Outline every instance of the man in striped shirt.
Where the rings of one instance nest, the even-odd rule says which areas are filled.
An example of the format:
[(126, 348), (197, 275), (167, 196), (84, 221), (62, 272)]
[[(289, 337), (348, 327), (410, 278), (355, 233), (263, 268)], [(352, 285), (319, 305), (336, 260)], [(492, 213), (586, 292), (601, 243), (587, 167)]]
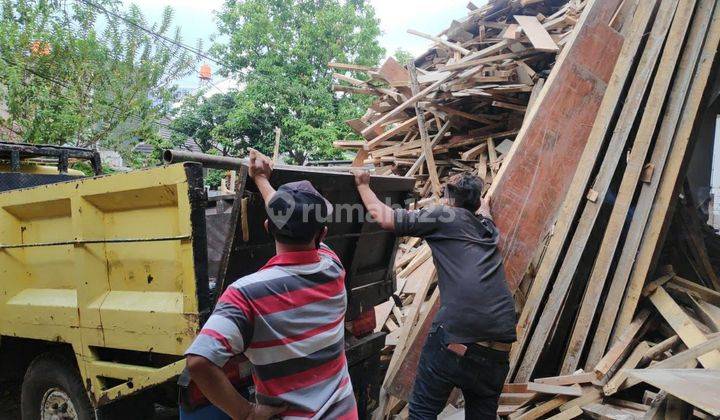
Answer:
[[(344, 351), (344, 318), (346, 309), (345, 272), (337, 255), (321, 242), (327, 231), (323, 222), (331, 214), (332, 206), (307, 181), (285, 184), (276, 191), (270, 185), (271, 162), (261, 154), (251, 150), (249, 173), (264, 198), (270, 219), (266, 221), (266, 228), (275, 238), (277, 254), (260, 271), (237, 280), (221, 296), (213, 313), (187, 352), (189, 370), (192, 378), (210, 401), (234, 419), (265, 419), (278, 415), (285, 419), (357, 419), (357, 410)], [(252, 363), (257, 403), (249, 403), (235, 390), (220, 368), (231, 358), (243, 352)]]

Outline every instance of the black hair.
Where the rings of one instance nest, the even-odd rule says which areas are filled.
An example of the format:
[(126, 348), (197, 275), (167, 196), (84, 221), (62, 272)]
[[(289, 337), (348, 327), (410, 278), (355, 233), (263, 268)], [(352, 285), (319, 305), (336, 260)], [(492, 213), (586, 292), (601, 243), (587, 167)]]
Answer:
[(484, 186), (483, 182), (479, 177), (468, 174), (457, 174), (449, 179), (446, 185), (446, 191), (447, 197), (453, 206), (464, 208), (474, 213), (479, 207), (481, 203), (481, 199)]
[(306, 244), (313, 240), (322, 230), (326, 226), (321, 226), (315, 231), (311, 233), (299, 234), (291, 236), (279, 230), (272, 220), (268, 220), (268, 231), (275, 240), (283, 244), (292, 245), (301, 245)]

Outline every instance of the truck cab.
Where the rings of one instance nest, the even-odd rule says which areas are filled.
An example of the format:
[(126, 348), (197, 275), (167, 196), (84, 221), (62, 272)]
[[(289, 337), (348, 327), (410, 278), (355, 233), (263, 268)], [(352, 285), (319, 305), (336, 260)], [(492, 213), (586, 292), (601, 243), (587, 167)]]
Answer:
[[(68, 169), (67, 160), (85, 159), (99, 175), (99, 159), (91, 152), (81, 156), (79, 149), (52, 148), (50, 157), (37, 154), (43, 150), (27, 149), (16, 153), (10, 144), (0, 158), (9, 170), (0, 172), (0, 216), (0, 375), (22, 380), (22, 419), (57, 418), (73, 419), (142, 418), (150, 413), (153, 403), (176, 404), (179, 396), (185, 410), (192, 411), (204, 404), (185, 374), (184, 354), (214, 306), (215, 300), (232, 281), (261, 267), (273, 253), (272, 240), (262, 226), (266, 216), (261, 198), (241, 167), (235, 196), (224, 199), (221, 217), (226, 228), (225, 241), (209, 240), (218, 212), (209, 211), (201, 164), (189, 162), (112, 175), (85, 177)], [(394, 289), (393, 264), (396, 238), (355, 214), (331, 221), (327, 243), (337, 252), (346, 268), (348, 297), (346, 348), (351, 374), (361, 410), (371, 410), (381, 380), (377, 374), (379, 352), (384, 343), (383, 333), (375, 333), (373, 306), (387, 300)], [(331, 202), (352, 206), (360, 202), (349, 173), (315, 172), (309, 168), (275, 170), (271, 182), (275, 185), (308, 178)], [(403, 204), (412, 190), (414, 180), (396, 177), (373, 177), (373, 188), (392, 203)], [(253, 391), (246, 362), (240, 358), (225, 370), (245, 392)], [(21, 168), (52, 159), (56, 173), (35, 173)], [(221, 257), (217, 264), (209, 264), (212, 251)]]

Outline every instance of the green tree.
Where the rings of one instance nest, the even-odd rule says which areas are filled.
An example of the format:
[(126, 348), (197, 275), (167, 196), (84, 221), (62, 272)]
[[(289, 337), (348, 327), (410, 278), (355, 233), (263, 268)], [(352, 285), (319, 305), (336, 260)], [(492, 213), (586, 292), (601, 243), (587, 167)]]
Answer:
[(186, 97), (181, 106), (175, 112), (171, 127), (173, 131), (172, 146), (176, 146), (185, 142), (187, 138), (192, 138), (204, 153), (227, 155), (232, 155), (240, 153), (247, 137), (251, 134), (242, 128), (253, 125), (236, 119), (240, 116), (240, 111), (253, 104), (244, 104), (244, 96), (242, 92), (232, 91), (222, 94), (216, 94), (206, 98), (201, 94)]
[(346, 62), (374, 66), (385, 53), (377, 41), (381, 31), (374, 10), (365, 0), (227, 0), (219, 15), (219, 32), (228, 40), (214, 47), (215, 52), (226, 66), (223, 70), (226, 75), (236, 78), (244, 84), (242, 100), (229, 117), (244, 135), (238, 151), (250, 144), (267, 154), (271, 153), (274, 143), (274, 126), (282, 129), (281, 151), (286, 152), (295, 163), (303, 163), (306, 159), (328, 158), (340, 156), (340, 152), (331, 145), (334, 140), (352, 137), (353, 134), (343, 121), (354, 118), (368, 106), (371, 98), (362, 98), (358, 95), (345, 95), (332, 92), (332, 71), (327, 64), (331, 61)]
[(393, 54), (398, 63), (405, 65), (411, 60), (415, 58), (412, 53), (408, 51), (401, 48), (397, 48), (394, 54)]
[[(172, 29), (173, 11), (167, 7), (160, 22), (150, 26), (136, 5), (123, 10), (119, 0), (66, 1), (56, 0), (0, 0), (0, 104), (6, 104), (7, 116), (0, 116), (0, 125), (25, 141), (37, 143), (68, 144), (85, 147), (96, 147), (100, 144), (116, 150), (128, 148), (133, 139), (157, 140), (157, 120), (168, 112), (174, 89), (174, 81), (190, 72), (196, 59), (176, 44), (181, 41), (179, 29)], [(146, 28), (168, 38), (162, 39), (141, 29)]]

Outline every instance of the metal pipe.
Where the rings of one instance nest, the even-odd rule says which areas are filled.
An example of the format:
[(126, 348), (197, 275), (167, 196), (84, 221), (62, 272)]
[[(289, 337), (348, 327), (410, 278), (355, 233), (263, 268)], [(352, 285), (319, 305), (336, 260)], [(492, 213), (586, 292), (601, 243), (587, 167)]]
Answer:
[[(168, 164), (186, 162), (195, 162), (200, 163), (207, 168), (227, 170), (236, 170), (243, 166), (248, 166), (248, 158), (238, 158), (222, 156), (218, 156), (201, 153), (166, 149), (163, 153), (163, 163)], [(299, 171), (326, 172), (333, 172), (346, 173), (354, 169), (359, 169), (345, 166), (327, 166), (329, 167), (286, 165), (277, 164), (273, 166), (275, 169)], [(375, 168), (363, 168), (373, 172)]]

